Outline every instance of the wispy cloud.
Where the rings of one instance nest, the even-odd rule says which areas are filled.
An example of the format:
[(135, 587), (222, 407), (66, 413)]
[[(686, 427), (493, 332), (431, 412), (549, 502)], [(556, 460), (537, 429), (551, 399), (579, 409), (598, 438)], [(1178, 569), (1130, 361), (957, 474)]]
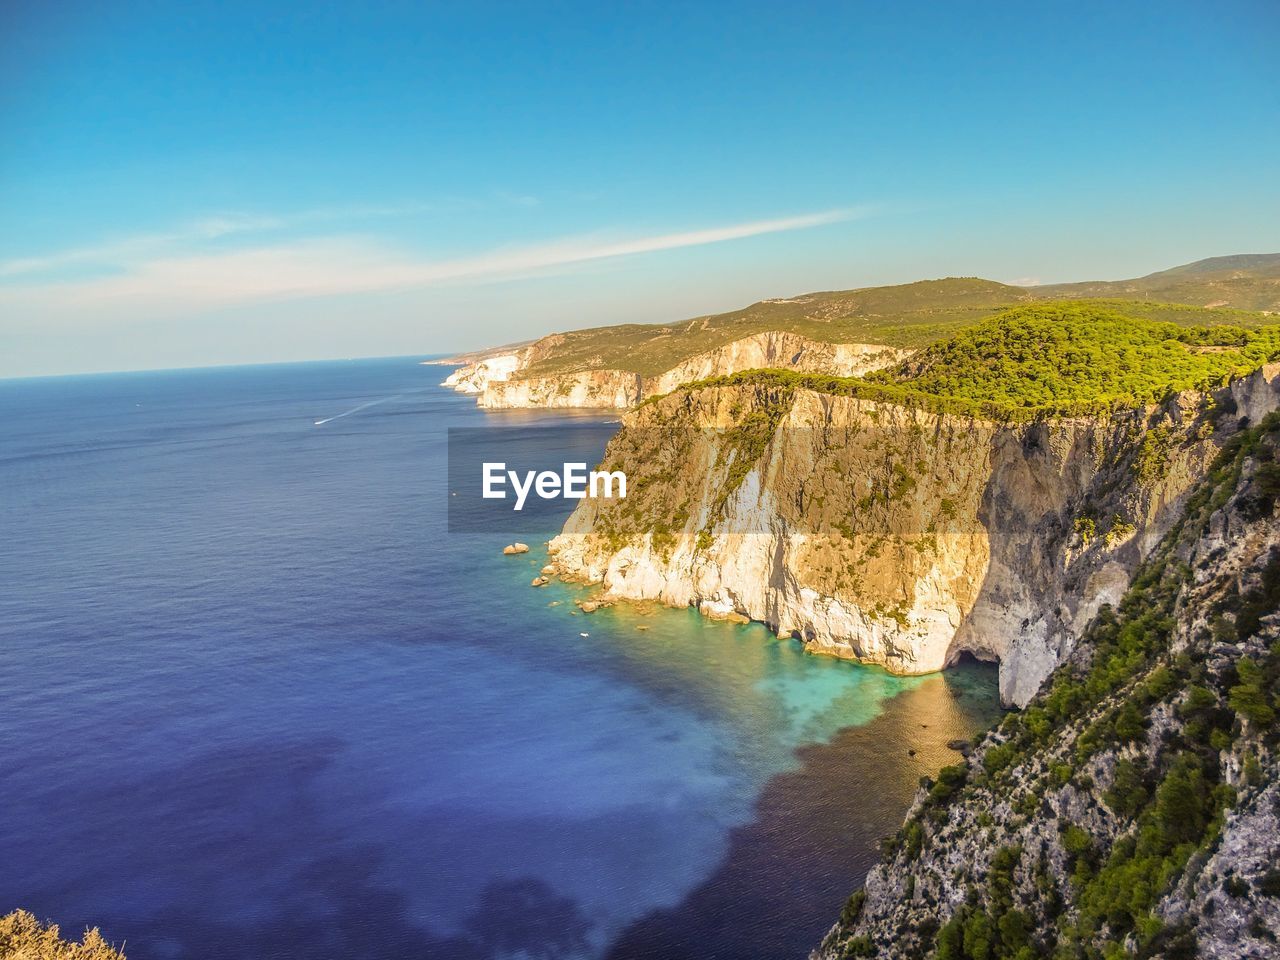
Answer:
[(283, 225), (279, 218), (237, 214), (223, 214), (192, 222), (170, 231), (136, 235), (51, 253), (0, 261), (0, 278), (49, 273), (66, 268), (87, 265), (118, 265), (181, 246), (224, 238), (235, 234), (267, 230)]
[[(403, 291), (447, 283), (493, 281), (531, 275), (593, 261), (698, 246), (834, 223), (865, 215), (862, 209), (841, 209), (682, 231), (627, 237), (597, 235), (565, 238), (519, 247), (505, 247), (461, 258), (428, 259), (373, 239), (357, 237), (324, 237), (227, 249), (182, 249), (209, 240), (274, 228), (283, 218), (213, 218), (174, 231), (24, 260), (12, 260), (0, 266), (0, 277), (26, 277), (27, 281), (0, 285), (0, 301), (33, 309), (80, 311), (97, 307), (125, 307), (140, 314), (188, 313), (235, 304), (375, 292)], [(55, 268), (90, 263), (110, 263), (112, 275), (31, 283), (32, 276)]]
[[(289, 229), (312, 227), (319, 224), (406, 216), (432, 212), (438, 205), (427, 203), (405, 203), (401, 204), (357, 204), (320, 207), (284, 214), (265, 214), (238, 212), (219, 213), (189, 222), (169, 230), (138, 234), (56, 252), (0, 261), (0, 279), (54, 273), (68, 268), (95, 267), (119, 270), (139, 261), (234, 238)], [(508, 201), (523, 206), (525, 197)]]

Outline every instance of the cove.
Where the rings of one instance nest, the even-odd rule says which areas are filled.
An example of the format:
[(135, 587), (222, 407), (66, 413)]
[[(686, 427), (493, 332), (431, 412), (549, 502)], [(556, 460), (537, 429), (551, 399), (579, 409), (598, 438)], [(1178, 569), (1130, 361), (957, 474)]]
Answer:
[(504, 535), (447, 532), (446, 428), (549, 424), (561, 415), (478, 411), (469, 399), (436, 387), (443, 369), (398, 359), (0, 382), (0, 474), (8, 548), (0, 557), (0, 751), (0, 841), (13, 868), (0, 873), (0, 908), (24, 907), (71, 930), (97, 924), (135, 957), (293, 956), (428, 957), (770, 957), (805, 954), (869, 864), (876, 839), (895, 828), (919, 778), (950, 759), (945, 742), (986, 725), (995, 711), (994, 670), (972, 664), (941, 677), (895, 678), (877, 669), (810, 656), (759, 626), (709, 622), (692, 611), (619, 606), (581, 615), (570, 586), (528, 587), (545, 554), (503, 557)]

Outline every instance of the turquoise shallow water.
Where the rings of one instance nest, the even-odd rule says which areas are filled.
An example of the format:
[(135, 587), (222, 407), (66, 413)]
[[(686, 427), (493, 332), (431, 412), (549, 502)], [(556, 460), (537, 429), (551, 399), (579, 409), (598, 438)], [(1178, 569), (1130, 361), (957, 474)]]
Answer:
[(487, 414), (435, 385), (443, 371), (404, 359), (0, 382), (0, 516), (9, 548), (0, 555), (0, 843), (10, 867), (0, 873), (0, 909), (22, 905), (73, 930), (89, 922), (130, 945), (130, 957), (551, 957), (802, 956), (867, 866), (874, 840), (895, 827), (920, 775), (949, 760), (945, 740), (970, 733), (995, 714), (994, 671), (973, 664), (943, 677), (903, 679), (849, 663), (811, 657), (760, 627), (707, 622), (692, 612), (618, 607), (583, 616), (573, 608), (574, 588), (527, 586), (543, 556), (502, 557), (503, 534), (448, 534), (445, 522), (445, 432), (448, 427), (555, 423), (549, 414)]

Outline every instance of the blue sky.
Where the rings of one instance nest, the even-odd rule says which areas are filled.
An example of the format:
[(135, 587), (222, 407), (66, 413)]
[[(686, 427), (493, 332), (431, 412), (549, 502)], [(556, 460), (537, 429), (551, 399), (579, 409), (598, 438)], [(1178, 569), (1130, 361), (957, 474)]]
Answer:
[(1021, 282), (1126, 277), (1215, 254), (1280, 251), (1280, 5), (1264, 0), (1193, 3), (492, 4), (480, 3), (62, 3), (0, 6), (0, 376), (334, 357), (442, 352), (533, 337), (555, 329), (627, 321), (662, 321), (733, 308), (763, 297), (957, 274)]

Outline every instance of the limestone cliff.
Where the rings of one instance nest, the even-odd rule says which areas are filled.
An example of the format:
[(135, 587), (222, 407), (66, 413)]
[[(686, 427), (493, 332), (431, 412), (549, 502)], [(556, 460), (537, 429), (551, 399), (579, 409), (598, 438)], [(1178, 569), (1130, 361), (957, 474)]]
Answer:
[(521, 366), (521, 353), (505, 353), (492, 356), (487, 356), (461, 366), (450, 374), (441, 384), (462, 393), (483, 395), (490, 384), (507, 380)]
[(477, 395), (481, 408), (631, 408), (648, 398), (700, 379), (754, 369), (771, 368), (856, 376), (894, 364), (910, 352), (880, 345), (849, 343), (825, 343), (785, 331), (767, 331), (736, 340), (686, 359), (660, 374), (646, 376), (629, 370), (590, 367), (538, 375), (539, 363), (554, 355), (562, 335), (549, 336), (517, 351), (480, 358), (455, 370), (442, 384), (460, 392)]
[(626, 501), (584, 501), (549, 547), (562, 577), (603, 585), (606, 596), (694, 605), (711, 616), (742, 615), (799, 638), (813, 651), (882, 664), (898, 673), (924, 673), (940, 669), (966, 652), (1000, 662), (1000, 690), (1005, 703), (1026, 704), (1103, 604), (1118, 602), (1134, 570), (1176, 521), (1185, 498), (1243, 415), (1255, 417), (1280, 405), (1280, 366), (1270, 365), (1210, 396), (1186, 392), (1160, 406), (1096, 417), (1012, 423), (935, 412), (877, 400), (750, 383), (678, 391), (632, 412), (605, 453), (604, 464), (627, 472), (630, 488)]
[(1044, 691), (1022, 713), (1010, 714), (959, 763), (924, 781), (902, 830), (884, 844), (885, 858), (850, 900), (814, 960), (860, 957), (1015, 960), (1019, 958), (1204, 957), (1226, 960), (1275, 956), (1280, 932), (1280, 644), (1280, 415), (1270, 414), (1261, 424), (1233, 435), (1173, 528), (1150, 555), (1119, 604), (1103, 611)]

